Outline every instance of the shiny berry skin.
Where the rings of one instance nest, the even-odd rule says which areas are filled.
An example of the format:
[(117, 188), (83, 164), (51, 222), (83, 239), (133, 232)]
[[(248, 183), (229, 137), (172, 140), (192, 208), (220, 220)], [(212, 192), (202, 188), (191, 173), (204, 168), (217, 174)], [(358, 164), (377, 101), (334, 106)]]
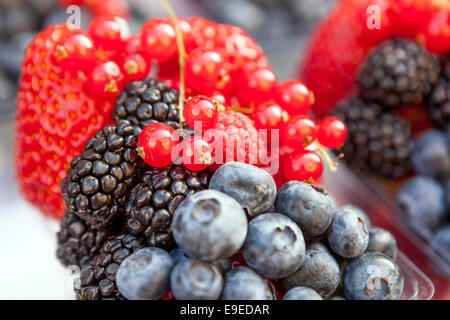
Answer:
[(118, 52), (123, 49), (126, 45), (126, 41), (130, 34), (129, 28), (127, 22), (123, 19), (118, 17), (106, 16), (102, 16), (95, 18), (89, 26), (88, 33), (97, 47), (100, 47), (104, 50), (110, 50)]
[(276, 97), (276, 101), (292, 116), (297, 115), (302, 115), (306, 114), (314, 103), (314, 95), (304, 84), (299, 81), (295, 80), (287, 80), (287, 81), (280, 83), (277, 89)]
[(25, 52), (19, 85), (15, 123), (14, 158), (13, 162), (19, 187), (23, 197), (41, 211), (45, 215), (55, 218), (61, 218), (66, 209), (62, 197), (60, 189), (60, 182), (66, 175), (69, 164), (74, 157), (82, 152), (85, 144), (99, 131), (107, 124), (113, 123), (111, 116), (114, 109), (114, 99), (97, 99), (86, 88), (86, 77), (84, 72), (74, 73), (62, 70), (55, 60), (55, 51), (59, 43), (75, 34), (80, 34), (80, 31), (70, 27), (66, 24), (50, 26), (38, 34), (31, 42)]
[(138, 153), (148, 165), (159, 168), (164, 167), (172, 163), (172, 152), (177, 144), (179, 143), (179, 138), (177, 132), (171, 127), (164, 123), (157, 122), (159, 123), (152, 123), (144, 128), (138, 138)]
[(55, 53), (55, 62), (64, 69), (68, 71), (75, 72), (82, 70), (88, 70), (92, 65), (94, 60), (95, 54), (94, 44), (90, 38), (86, 35), (81, 33), (79, 34), (75, 34), (60, 41), (56, 48)]
[(225, 67), (223, 56), (217, 51), (199, 48), (192, 51), (186, 59), (186, 81), (187, 85), (204, 93), (217, 90), (224, 89), (231, 79)]
[(111, 61), (107, 61), (99, 64), (93, 69), (89, 77), (87, 84), (88, 89), (94, 94), (100, 97), (107, 97), (116, 96), (122, 89), (124, 82), (124, 76), (120, 68), (115, 62)]
[(282, 166), (283, 172), (287, 180), (294, 180), (311, 182), (316, 180), (320, 178), (323, 172), (323, 163), (321, 157), (316, 153), (312, 151), (304, 150), (299, 151), (295, 152), (289, 156), (283, 161)]
[(141, 29), (140, 36), (143, 50), (153, 59), (159, 62), (168, 60), (174, 56), (177, 52), (176, 33), (174, 27), (168, 22), (162, 19), (151, 19), (144, 24)]
[(258, 129), (280, 129), (282, 123), (288, 121), (289, 116), (278, 104), (272, 101), (269, 101), (262, 104), (257, 107), (252, 115), (252, 119), (254, 120), (255, 126)]
[(181, 150), (181, 160), (184, 166), (188, 169), (192, 171), (200, 171), (206, 169), (211, 164), (213, 160), (212, 149), (208, 143), (197, 136), (190, 136), (183, 141), (180, 146)]
[(313, 120), (306, 116), (301, 115), (290, 118), (286, 124), (281, 127), (280, 136), (282, 143), (287, 146), (293, 148), (298, 149), (306, 147), (313, 143), (317, 136), (318, 130)]
[(198, 127), (203, 131), (210, 129), (214, 127), (218, 120), (218, 111), (215, 102), (209, 98), (205, 96), (199, 95), (200, 96), (195, 96), (188, 100), (185, 105), (183, 111), (183, 115), (186, 122), (190, 127), (196, 129)]
[(148, 76), (150, 69), (150, 61), (146, 61), (146, 60), (141, 54), (137, 53), (129, 54), (122, 57), (120, 64), (121, 68), (126, 80), (125, 82), (136, 81), (140, 80)]
[(257, 69), (247, 73), (240, 79), (237, 89), (237, 94), (240, 101), (245, 105), (258, 104), (264, 102), (268, 100), (272, 97), (277, 84), (277, 78), (273, 71), (266, 69)]
[(318, 135), (317, 133), (317, 138), (320, 144), (327, 148), (331, 149), (335, 149), (341, 147), (344, 143), (347, 137), (347, 128), (344, 122), (339, 119), (335, 117), (326, 117), (320, 121), (319, 125)]
[(94, 16), (107, 16), (127, 18), (129, 15), (129, 9), (127, 1), (118, 0), (114, 0), (90, 1), (88, 0), (84, 2), (90, 9)]

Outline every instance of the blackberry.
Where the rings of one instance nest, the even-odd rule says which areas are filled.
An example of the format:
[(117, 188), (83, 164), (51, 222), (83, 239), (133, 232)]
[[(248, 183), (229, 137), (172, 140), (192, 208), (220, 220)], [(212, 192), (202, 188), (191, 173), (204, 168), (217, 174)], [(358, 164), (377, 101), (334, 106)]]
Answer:
[(135, 235), (139, 235), (144, 237), (148, 245), (165, 249), (170, 249), (174, 243), (171, 224), (174, 211), (187, 196), (208, 187), (210, 175), (207, 171), (192, 172), (181, 165), (173, 165), (163, 168), (151, 168), (144, 172), (139, 182), (129, 195), (125, 210), (125, 214), (126, 224), (129, 232)]
[[(149, 78), (138, 81), (134, 81), (126, 84), (124, 90), (119, 96), (115, 103), (114, 119), (116, 121), (123, 119), (129, 120), (132, 124), (140, 126), (142, 128), (152, 123), (159, 122), (164, 122), (176, 130), (180, 129), (180, 122), (178, 106), (178, 92), (166, 86), (164, 82)], [(192, 135), (193, 131), (185, 123), (183, 126), (186, 135)]]
[(94, 259), (92, 263), (86, 266), (81, 270), (79, 278), (75, 282), (74, 287), (77, 300), (101, 300), (105, 299), (120, 300), (125, 300), (118, 290), (116, 284), (116, 274), (119, 268), (120, 263), (134, 252), (144, 247), (144, 239), (130, 234), (122, 234), (118, 236), (109, 238), (104, 244), (99, 253)]
[(397, 38), (385, 41), (378, 47), (374, 49), (367, 59), (359, 76), (358, 83), (361, 97), (365, 99), (382, 105), (390, 108), (398, 106), (402, 104), (420, 104), (430, 93), (433, 86), (437, 81), (440, 69), (440, 65), (437, 57), (430, 53), (424, 48), (410, 40)]
[(440, 129), (447, 130), (450, 124), (450, 57), (449, 60), (443, 65), (443, 69), (437, 82), (432, 91), (430, 96), (428, 100), (428, 109), (431, 117), (434, 122)]
[(60, 230), (57, 234), (57, 249), (56, 253), (59, 260), (66, 266), (75, 265), (81, 268), (91, 263), (93, 258), (97, 255), (109, 235), (112, 234), (112, 230), (98, 230), (94, 229), (76, 215), (67, 211), (62, 218), (60, 224)]
[(138, 136), (141, 130), (138, 126), (133, 126), (128, 120), (119, 120), (115, 126), (107, 125), (86, 144), (83, 152), (72, 160), (65, 179), (61, 183), (63, 198), (69, 211), (76, 214), (96, 229), (104, 228), (110, 225), (120, 216), (126, 203), (126, 199), (129, 192), (137, 183), (138, 169), (143, 163), (136, 151)]
[(411, 128), (408, 122), (399, 116), (392, 112), (383, 112), (381, 107), (377, 104), (366, 102), (358, 98), (353, 99), (340, 103), (335, 113), (336, 116), (344, 121), (348, 128), (348, 138), (342, 149), (345, 156), (345, 160), (349, 165), (357, 168), (364, 172), (387, 178), (396, 178), (401, 176), (408, 172), (410, 168), (410, 163), (409, 159), (412, 148)]

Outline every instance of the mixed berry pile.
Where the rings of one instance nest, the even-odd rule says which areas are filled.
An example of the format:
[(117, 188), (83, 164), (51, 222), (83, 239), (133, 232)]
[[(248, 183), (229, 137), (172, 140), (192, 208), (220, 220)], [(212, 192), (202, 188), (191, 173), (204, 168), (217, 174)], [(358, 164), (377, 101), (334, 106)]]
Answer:
[[(66, 177), (67, 170), (77, 164), (71, 161), (87, 151), (85, 146), (92, 137), (106, 126), (123, 119), (143, 130), (138, 140), (144, 145), (137, 146), (140, 156), (152, 167), (168, 166), (178, 156), (188, 169), (196, 171), (209, 167), (212, 171), (228, 160), (236, 160), (264, 167), (269, 163), (260, 160), (268, 153), (281, 167), (277, 180), (292, 179), (314, 181), (321, 176), (323, 169), (322, 158), (313, 150), (318, 143), (327, 148), (339, 148), (345, 141), (347, 130), (344, 124), (336, 118), (328, 118), (317, 124), (307, 114), (314, 102), (314, 94), (298, 80), (290, 80), (279, 83), (263, 52), (256, 42), (242, 30), (234, 26), (217, 24), (198, 17), (179, 18), (176, 27), (169, 18), (148, 20), (142, 27), (139, 35), (130, 35), (126, 21), (120, 17), (101, 16), (93, 20), (86, 32), (66, 24), (52, 26), (37, 35), (26, 50), (17, 102), (15, 155), (16, 172), (22, 194), (45, 214), (54, 217), (61, 217), (66, 210), (60, 190), (60, 184)], [(183, 115), (178, 93), (180, 77), (179, 53), (177, 41), (177, 28), (183, 40), (185, 51), (185, 86), (182, 86), (186, 100)], [(271, 140), (271, 128), (280, 130), (281, 139)], [(93, 148), (96, 153), (103, 154), (106, 150)], [(262, 129), (269, 131), (263, 138), (260, 133)], [(111, 201), (103, 198), (97, 206)], [(195, 125), (195, 121), (203, 123), (198, 129)], [(96, 159), (87, 159), (93, 166)], [(110, 133), (104, 132), (104, 139), (108, 138)], [(150, 73), (157, 78), (146, 78)], [(122, 184), (116, 182), (122, 191)]]
[[(395, 260), (397, 242), (389, 232), (371, 227), (367, 216), (358, 208), (339, 205), (330, 194), (312, 185), (322, 176), (325, 160), (334, 168), (333, 161), (325, 149), (339, 149), (347, 139), (347, 128), (343, 121), (333, 115), (316, 122), (307, 115), (315, 101), (313, 93), (300, 81), (290, 80), (279, 83), (264, 54), (256, 42), (239, 28), (214, 23), (201, 18), (151, 19), (144, 24), (138, 35), (130, 35), (125, 19), (102, 15), (93, 21), (86, 32), (67, 24), (51, 26), (38, 35), (27, 48), (22, 68), (16, 118), (15, 162), (18, 180), (24, 196), (45, 214), (61, 218), (57, 255), (63, 264), (79, 266), (82, 270), (74, 286), (77, 299), (276, 299), (327, 299), (338, 295), (349, 299), (400, 299), (403, 289), (403, 275)], [(266, 162), (265, 156), (280, 165), (281, 169)], [(369, 266), (377, 266), (377, 275), (367, 270)]]
[[(255, 166), (238, 162), (227, 162), (211, 176), (185, 178), (191, 174), (178, 166), (146, 172), (141, 184), (133, 191), (127, 204), (127, 221), (114, 236), (112, 231), (101, 248), (92, 242), (92, 248), (97, 254), (93, 259), (87, 258), (80, 249), (86, 250), (86, 246), (74, 248), (82, 259), (69, 261), (70, 243), (60, 237), (58, 253), (64, 263), (78, 263), (82, 268), (79, 278), (75, 282), (76, 298), (82, 300), (115, 299), (244, 300), (306, 300), (343, 299), (386, 300), (399, 299), (402, 295), (404, 280), (402, 272), (395, 262), (397, 247), (395, 239), (388, 231), (372, 227), (367, 215), (359, 208), (347, 205), (340, 207), (332, 196), (321, 189), (304, 182), (290, 181), (277, 190), (274, 179), (265, 171)], [(163, 202), (163, 194), (175, 189), (175, 184), (183, 184), (190, 195), (180, 200), (175, 209)], [(68, 213), (68, 220), (63, 219), (61, 235), (66, 232), (65, 222), (71, 230), (75, 230), (76, 218)], [(190, 178), (206, 181), (195, 190), (188, 182)], [(142, 221), (147, 219), (152, 225), (144, 226)], [(86, 224), (86, 234), (94, 235)], [(166, 189), (160, 184), (166, 179)], [(168, 224), (165, 216), (172, 220)], [(73, 234), (72, 243), (77, 242)]]

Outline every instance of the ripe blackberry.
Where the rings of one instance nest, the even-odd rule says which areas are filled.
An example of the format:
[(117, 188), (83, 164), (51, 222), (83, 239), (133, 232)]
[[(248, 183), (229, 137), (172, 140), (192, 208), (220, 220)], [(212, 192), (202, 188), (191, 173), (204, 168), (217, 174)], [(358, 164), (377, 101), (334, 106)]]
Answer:
[(75, 280), (74, 287), (77, 300), (101, 300), (105, 299), (114, 300), (125, 300), (118, 290), (115, 282), (117, 273), (120, 263), (135, 251), (144, 247), (144, 239), (130, 234), (123, 234), (109, 239), (104, 243), (102, 248), (91, 264), (86, 266), (81, 270), (79, 278)]
[[(115, 103), (116, 107), (114, 113), (115, 122), (121, 119), (129, 120), (133, 125), (138, 125), (142, 128), (152, 123), (159, 122), (164, 122), (176, 130), (180, 128), (179, 120), (178, 97), (178, 92), (166, 86), (164, 82), (149, 78), (138, 81), (134, 81), (126, 84), (124, 90), (119, 96)], [(187, 135), (192, 135), (192, 130), (187, 125), (183, 125)]]
[(65, 179), (61, 183), (63, 198), (69, 211), (76, 214), (94, 228), (98, 229), (105, 228), (120, 216), (123, 211), (129, 191), (135, 186), (137, 181), (138, 169), (143, 163), (136, 152), (138, 136), (141, 130), (138, 126), (133, 126), (128, 120), (119, 120), (115, 126), (107, 125), (86, 144), (83, 152), (72, 160)]
[(438, 78), (440, 67), (438, 59), (424, 48), (410, 40), (402, 39), (397, 38), (383, 42), (379, 47), (375, 48), (368, 57), (364, 66), (359, 76), (358, 82), (361, 98), (371, 101), (390, 108), (398, 106), (402, 104), (419, 104), (431, 91)]
[(443, 69), (437, 82), (432, 91), (428, 101), (428, 109), (432, 119), (439, 128), (446, 130), (449, 128), (450, 122), (450, 57), (449, 60), (443, 65)]
[(147, 245), (158, 247), (165, 249), (170, 249), (174, 243), (171, 224), (174, 211), (187, 196), (201, 190), (208, 188), (210, 178), (210, 174), (206, 171), (192, 172), (181, 165), (173, 165), (163, 168), (151, 168), (142, 175), (140, 181), (132, 191), (129, 196), (125, 211), (126, 224), (129, 232), (135, 235), (139, 235), (145, 237)]
[(111, 229), (105, 230), (98, 230), (94, 229), (76, 215), (67, 211), (62, 218), (60, 224), (60, 230), (57, 234), (57, 249), (56, 253), (59, 260), (66, 266), (75, 265), (79, 266), (81, 268), (92, 262), (92, 260), (98, 253), (109, 235), (113, 233)]
[(410, 163), (409, 158), (412, 147), (411, 130), (408, 122), (394, 113), (390, 112), (389, 113), (383, 112), (381, 107), (377, 104), (366, 102), (358, 98), (353, 99), (340, 103), (335, 113), (336, 116), (345, 122), (348, 128), (348, 138), (342, 149), (346, 162), (350, 165), (358, 168), (362, 171), (388, 178), (395, 178), (404, 175), (410, 168)]

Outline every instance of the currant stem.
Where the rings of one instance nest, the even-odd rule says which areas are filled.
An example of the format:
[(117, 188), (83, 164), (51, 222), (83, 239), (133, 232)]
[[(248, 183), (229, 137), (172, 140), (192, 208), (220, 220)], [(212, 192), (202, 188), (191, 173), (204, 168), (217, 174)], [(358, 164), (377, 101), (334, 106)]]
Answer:
[(178, 53), (178, 58), (180, 70), (179, 71), (180, 75), (179, 92), (179, 100), (178, 104), (179, 114), (180, 128), (184, 137), (183, 130), (183, 112), (185, 97), (185, 77), (184, 70), (186, 53), (183, 40), (183, 36), (181, 30), (179, 26), (178, 19), (173, 9), (170, 5), (167, 0), (159, 0), (161, 5), (167, 13), (172, 21), (174, 25), (176, 36), (177, 45), (179, 54)]
[(336, 159), (334, 160), (333, 160), (323, 146), (318, 142), (316, 142), (317, 144), (317, 150), (323, 157), (329, 166), (332, 172), (333, 172), (337, 171), (338, 167), (338, 159), (342, 158), (343, 154), (338, 155)]

